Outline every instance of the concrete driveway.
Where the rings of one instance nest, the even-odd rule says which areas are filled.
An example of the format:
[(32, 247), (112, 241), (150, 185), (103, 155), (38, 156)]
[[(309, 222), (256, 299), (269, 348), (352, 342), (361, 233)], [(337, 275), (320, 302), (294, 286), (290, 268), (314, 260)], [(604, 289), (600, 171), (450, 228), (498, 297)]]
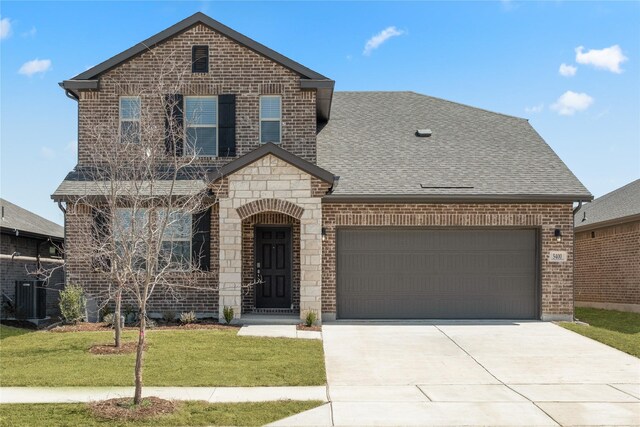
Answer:
[(640, 360), (550, 323), (536, 322), (452, 322), (432, 324), (422, 323), (372, 323), (350, 324), (339, 322), (322, 326), (330, 403), (279, 423), (283, 425), (595, 425), (640, 425)]

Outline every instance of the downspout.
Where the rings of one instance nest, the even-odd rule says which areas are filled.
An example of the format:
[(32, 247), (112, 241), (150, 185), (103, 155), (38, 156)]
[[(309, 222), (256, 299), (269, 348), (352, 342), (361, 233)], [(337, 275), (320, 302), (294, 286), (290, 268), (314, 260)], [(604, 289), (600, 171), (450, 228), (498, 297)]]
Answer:
[(575, 217), (576, 213), (580, 210), (583, 205), (583, 201), (579, 199), (578, 206), (573, 210), (572, 221), (572, 235), (573, 239), (572, 242), (573, 247), (572, 252), (572, 279), (573, 283), (572, 290), (573, 295), (572, 298), (572, 316), (574, 321), (576, 320), (575, 313), (575, 300), (576, 296), (575, 287), (575, 275), (576, 253), (575, 249), (576, 243), (575, 245), (576, 240), (575, 231)]
[(73, 92), (68, 89), (65, 89), (65, 95), (69, 98), (73, 100), (78, 101), (79, 99), (79, 97), (73, 93)]
[(63, 265), (63, 282), (66, 288), (67, 283), (66, 281), (67, 277), (66, 272), (66, 258), (65, 254), (67, 229), (66, 218), (67, 209), (63, 206), (61, 201), (57, 202), (59, 208), (63, 213), (64, 218), (63, 235), (62, 251)]

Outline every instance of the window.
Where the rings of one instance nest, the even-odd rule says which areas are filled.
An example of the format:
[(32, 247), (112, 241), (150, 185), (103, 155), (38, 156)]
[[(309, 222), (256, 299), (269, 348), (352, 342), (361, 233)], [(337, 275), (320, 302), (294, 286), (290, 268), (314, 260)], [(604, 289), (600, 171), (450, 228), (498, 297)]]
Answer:
[(172, 270), (187, 270), (191, 268), (192, 238), (192, 216), (179, 210), (170, 210), (166, 219), (167, 210), (161, 210), (158, 216), (159, 226), (166, 224), (161, 243), (159, 263), (162, 269), (167, 266)]
[(261, 143), (265, 143), (269, 142), (276, 143), (280, 143), (281, 139), (281, 96), (262, 96), (260, 99), (260, 139)]
[(145, 261), (147, 254), (144, 231), (149, 229), (149, 214), (147, 209), (117, 208), (114, 220), (113, 228), (116, 250), (121, 263), (130, 261), (132, 270), (144, 270), (146, 265)]
[(120, 139), (122, 143), (140, 143), (140, 97), (120, 97)]
[(185, 155), (210, 156), (217, 156), (217, 132), (218, 112), (217, 97), (185, 97), (185, 132), (186, 134)]
[(192, 46), (192, 73), (208, 73), (209, 63), (209, 48), (205, 44), (200, 46)]

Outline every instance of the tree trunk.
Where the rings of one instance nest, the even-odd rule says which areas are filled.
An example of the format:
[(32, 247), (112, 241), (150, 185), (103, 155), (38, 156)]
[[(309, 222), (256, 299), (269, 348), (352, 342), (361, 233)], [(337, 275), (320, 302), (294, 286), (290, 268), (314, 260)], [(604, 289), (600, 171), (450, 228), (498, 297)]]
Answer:
[(142, 389), (143, 383), (142, 378), (143, 356), (145, 340), (146, 318), (146, 309), (143, 307), (140, 311), (139, 337), (137, 346), (135, 370), (135, 385), (134, 404), (138, 405), (142, 403)]
[(122, 290), (118, 289), (116, 292), (115, 301), (114, 322), (115, 334), (114, 332), (115, 344), (115, 348), (121, 348), (121, 308)]

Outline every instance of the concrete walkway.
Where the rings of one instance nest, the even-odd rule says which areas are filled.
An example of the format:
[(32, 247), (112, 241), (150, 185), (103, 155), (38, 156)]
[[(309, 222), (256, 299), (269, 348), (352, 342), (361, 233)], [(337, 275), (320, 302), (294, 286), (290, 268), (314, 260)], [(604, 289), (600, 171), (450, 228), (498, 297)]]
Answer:
[(297, 329), (296, 325), (281, 325), (275, 324), (267, 325), (243, 325), (238, 332), (238, 336), (276, 337), (281, 338), (315, 339), (322, 339), (322, 335), (320, 331), (298, 330)]
[(640, 360), (550, 323), (536, 322), (450, 322), (433, 324), (416, 322), (412, 323), (324, 324), (323, 333), (330, 403), (274, 423), (278, 426), (438, 425), (640, 425)]
[[(325, 386), (299, 387), (149, 387), (143, 387), (143, 396), (157, 396), (165, 399), (182, 400), (200, 400), (215, 403), (254, 402), (282, 400), (314, 400), (327, 401), (327, 391)], [(13, 403), (62, 403), (87, 402), (122, 397), (131, 397), (134, 393), (134, 387), (0, 387), (0, 404)]]

